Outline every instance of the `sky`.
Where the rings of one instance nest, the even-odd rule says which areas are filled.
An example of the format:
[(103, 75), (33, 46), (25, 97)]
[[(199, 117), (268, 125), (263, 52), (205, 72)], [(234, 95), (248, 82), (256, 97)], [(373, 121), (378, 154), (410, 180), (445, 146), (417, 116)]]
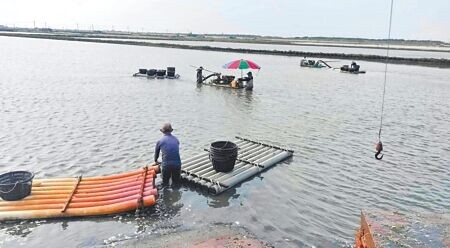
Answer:
[[(343, 37), (383, 39), (388, 37), (389, 13), (391, 0), (226, 0), (36, 0), (0, 0), (0, 25), (33, 27), (34, 23), (37, 27), (68, 28), (90, 29), (92, 24), (95, 29), (112, 30), (159, 32), (248, 34), (289, 37), (306, 36)], [(450, 41), (450, 0), (394, 0), (394, 5), (391, 38)]]

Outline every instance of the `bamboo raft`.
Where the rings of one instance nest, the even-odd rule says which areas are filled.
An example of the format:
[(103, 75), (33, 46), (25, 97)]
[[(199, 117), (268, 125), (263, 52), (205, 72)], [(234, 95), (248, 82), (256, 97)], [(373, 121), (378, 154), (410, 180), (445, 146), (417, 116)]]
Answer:
[(181, 174), (181, 178), (183, 182), (197, 186), (213, 194), (218, 194), (223, 192), (251, 177), (288, 158), (293, 155), (293, 151), (286, 149), (236, 136), (237, 140), (233, 142), (238, 146), (238, 157), (233, 170), (227, 173), (215, 171), (209, 158), (209, 151), (205, 149), (205, 151), (182, 162)]
[(34, 180), (32, 184), (32, 189), (30, 195), (18, 201), (6, 201), (0, 200), (0, 221), (13, 220), (53, 218), (83, 216), (90, 216), (114, 214), (135, 210), (154, 205), (158, 194), (155, 184), (155, 178), (159, 167), (153, 166), (126, 173), (97, 177), (88, 177), (45, 179)]

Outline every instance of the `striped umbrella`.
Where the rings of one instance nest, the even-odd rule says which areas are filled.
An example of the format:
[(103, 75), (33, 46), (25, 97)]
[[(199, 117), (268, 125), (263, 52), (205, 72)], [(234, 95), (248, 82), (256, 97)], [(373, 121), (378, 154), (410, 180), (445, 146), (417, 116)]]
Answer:
[(223, 68), (228, 69), (240, 69), (241, 71), (241, 78), (242, 76), (242, 70), (245, 69), (261, 69), (261, 67), (255, 63), (249, 60), (241, 59), (239, 60), (235, 60), (223, 65)]

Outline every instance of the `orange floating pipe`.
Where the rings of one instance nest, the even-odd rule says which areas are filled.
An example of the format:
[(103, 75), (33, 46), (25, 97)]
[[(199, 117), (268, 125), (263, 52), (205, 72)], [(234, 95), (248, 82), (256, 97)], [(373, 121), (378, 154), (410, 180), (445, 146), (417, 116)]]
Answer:
[[(83, 178), (83, 182), (86, 183), (89, 181), (105, 181), (118, 179), (126, 177), (135, 176), (139, 174), (141, 174), (145, 171), (142, 169), (141, 169), (134, 171), (125, 173), (112, 175), (108, 176), (92, 177), (87, 177)], [(70, 181), (75, 182), (77, 178), (56, 178), (54, 179), (37, 179), (33, 181), (37, 182), (41, 182), (43, 181), (50, 182), (59, 182)], [(158, 166), (151, 166), (149, 167), (148, 168), (148, 174), (152, 173), (157, 174), (159, 171)]]
[[(80, 184), (83, 185), (93, 184), (97, 185), (98, 184), (116, 182), (128, 180), (137, 180), (141, 179), (142, 180), (143, 175), (143, 171), (139, 171), (141, 172), (133, 174), (132, 175), (104, 180), (99, 179), (93, 180), (94, 179), (88, 177), (84, 178)], [(33, 183), (34, 186), (48, 185), (55, 186), (61, 186), (70, 185), (74, 183), (77, 179), (78, 178), (62, 178), (58, 179), (46, 179), (34, 180)], [(153, 175), (154, 178), (157, 174), (153, 171), (149, 171), (148, 170), (147, 175)]]
[[(39, 199), (24, 201), (0, 202), (0, 211), (6, 211), (1, 207), (8, 207), (27, 206), (34, 205), (53, 204), (57, 204), (64, 203), (68, 200), (68, 195), (64, 195), (66, 196), (61, 198), (55, 199)], [(89, 197), (83, 198), (77, 198), (75, 194), (73, 198), (72, 197), (71, 203), (92, 202), (100, 202), (110, 200), (120, 199), (131, 196), (138, 196), (141, 190), (137, 190), (104, 196)], [(157, 195), (157, 189), (151, 188), (147, 188), (144, 192), (144, 194), (151, 195)], [(70, 203), (69, 206), (73, 206)]]
[[(141, 177), (136, 180), (135, 179), (108, 183), (106, 184), (79, 184), (78, 189), (89, 189), (102, 187), (106, 187), (121, 186), (139, 183), (143, 182), (142, 181), (142, 177)], [(33, 185), (33, 190), (35, 191), (56, 190), (70, 190), (72, 189), (75, 182), (75, 181), (62, 185), (51, 185), (43, 184)], [(154, 180), (152, 179), (155, 178), (151, 175), (146, 176), (146, 181)]]
[(34, 180), (31, 193), (28, 197), (17, 201), (4, 201), (0, 200), (0, 221), (7, 220), (35, 219), (42, 218), (53, 218), (75, 216), (86, 216), (111, 214), (134, 210), (140, 207), (147, 207), (156, 204), (156, 200), (158, 193), (153, 182), (159, 169), (155, 166), (145, 171), (145, 168), (135, 171), (101, 177), (84, 177), (79, 180), (75, 178), (44, 179)]
[[(94, 201), (90, 201), (78, 202), (71, 201), (68, 206), (70, 208), (79, 208), (97, 206), (101, 206), (128, 201), (133, 199), (136, 200), (140, 197), (137, 193), (133, 195), (130, 195), (116, 198), (106, 199), (98, 199)], [(6, 206), (0, 206), (0, 212), (4, 211), (8, 211), (21, 210), (21, 211), (28, 210), (51, 209), (59, 209), (61, 210), (65, 202), (66, 201), (58, 201), (45, 203), (33, 204), (24, 205)], [(155, 195), (156, 190), (151, 190), (146, 192), (142, 195), (146, 196)]]
[[(99, 196), (106, 195), (115, 194), (123, 192), (126, 192), (140, 188), (140, 185), (133, 185), (135, 186), (130, 186), (126, 188), (122, 188), (114, 190), (107, 191), (89, 192), (76, 192), (76, 196), (79, 197), (84, 197)], [(29, 196), (21, 200), (25, 201), (29, 199), (44, 199), (49, 196), (58, 195), (63, 195), (65, 196), (71, 192), (71, 191), (67, 190), (63, 191), (60, 190), (56, 191), (32, 191), (30, 196)], [(151, 186), (154, 187), (153, 182), (149, 182), (144, 186), (149, 187)], [(57, 197), (53, 197), (51, 198), (55, 198)]]
[[(50, 209), (28, 210), (20, 210), (16, 211), (0, 212), (0, 221), (13, 220), (33, 219), (52, 218), (68, 217), (83, 216), (90, 216), (105, 215), (121, 213), (130, 211), (135, 210), (138, 206), (137, 200), (130, 200), (122, 202), (108, 205), (104, 206), (97, 206), (82, 208), (69, 208), (63, 213), (60, 209)], [(156, 198), (154, 195), (150, 195), (143, 198), (143, 205), (146, 207), (154, 205), (156, 202)]]
[[(88, 193), (103, 192), (107, 192), (135, 186), (139, 186), (143, 183), (141, 182), (134, 182), (130, 183), (127, 183), (123, 185), (119, 185), (106, 187), (91, 188), (77, 189), (77, 193)], [(72, 191), (73, 187), (62, 188), (60, 187), (41, 187), (43, 188), (33, 190), (33, 194), (39, 195), (37, 194), (51, 194), (58, 193), (60, 194), (69, 193)]]

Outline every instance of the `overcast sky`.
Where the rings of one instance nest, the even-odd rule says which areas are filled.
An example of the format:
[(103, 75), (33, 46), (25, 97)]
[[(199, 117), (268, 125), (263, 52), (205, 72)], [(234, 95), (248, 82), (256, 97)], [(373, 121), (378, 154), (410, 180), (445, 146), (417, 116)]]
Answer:
[[(228, 33), (285, 36), (318, 36), (341, 37), (387, 38), (390, 0), (230, 0), (0, 0), (0, 24), (32, 27), (35, 20), (37, 27), (77, 28), (89, 29), (92, 23), (96, 29), (111, 29), (137, 31), (210, 33)], [(450, 0), (395, 0), (393, 16), (392, 38), (441, 40), (450, 42)]]

